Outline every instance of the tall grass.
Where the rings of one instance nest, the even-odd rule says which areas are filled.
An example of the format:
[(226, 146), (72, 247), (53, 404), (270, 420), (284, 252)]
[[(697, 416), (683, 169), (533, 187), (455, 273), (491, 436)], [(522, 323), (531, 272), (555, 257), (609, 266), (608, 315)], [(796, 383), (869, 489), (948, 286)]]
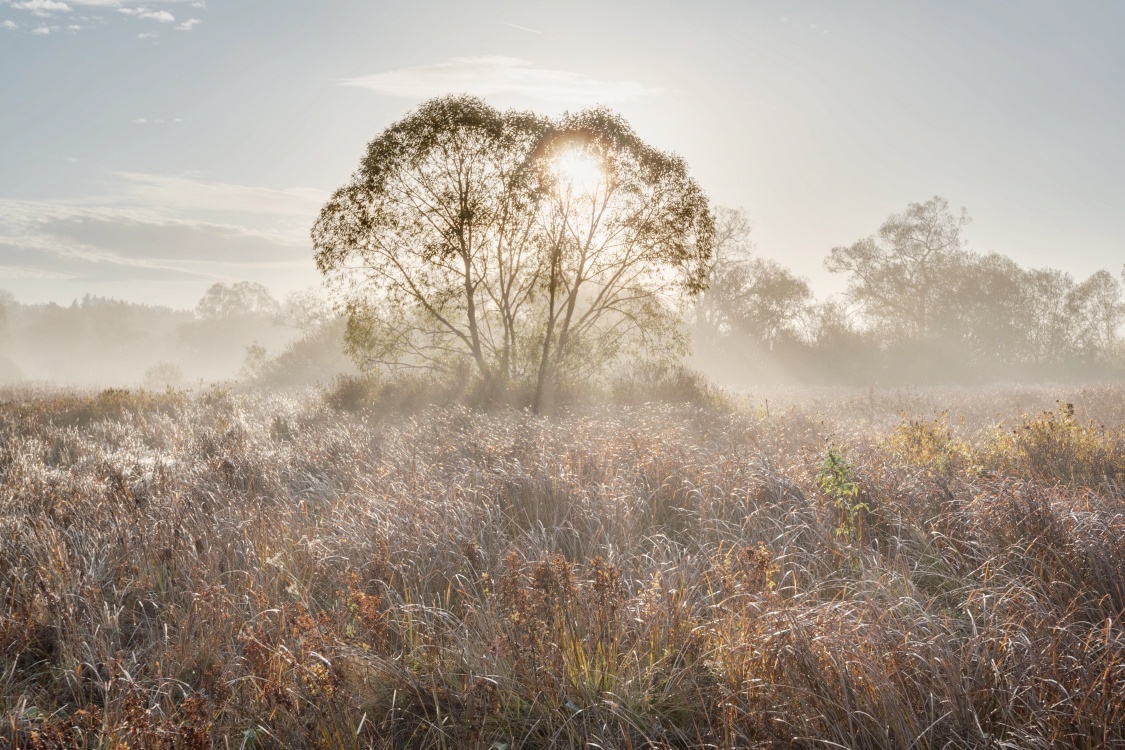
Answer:
[(451, 406), (389, 416), (375, 408), (333, 409), (317, 393), (0, 393), (0, 747), (413, 747), (432, 748), (646, 747), (1089, 748), (1125, 746), (1125, 388), (1100, 385), (1066, 394), (1047, 389), (779, 394), (707, 407), (680, 405), (593, 406), (543, 419), (515, 409), (484, 413)]

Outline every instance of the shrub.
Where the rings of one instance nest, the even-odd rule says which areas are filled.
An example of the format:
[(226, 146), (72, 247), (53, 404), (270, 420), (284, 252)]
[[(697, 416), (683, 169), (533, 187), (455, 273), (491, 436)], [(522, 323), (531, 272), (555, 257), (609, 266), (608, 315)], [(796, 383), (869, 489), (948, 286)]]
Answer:
[(944, 412), (939, 416), (929, 421), (911, 419), (903, 415), (903, 421), (892, 429), (884, 442), (887, 449), (911, 465), (924, 468), (934, 473), (947, 475), (968, 467), (971, 460), (971, 447), (967, 442), (955, 437), (948, 424), (948, 412)]
[(609, 387), (609, 401), (624, 405), (638, 405), (651, 402), (682, 403), (708, 407), (723, 407), (729, 405), (729, 401), (722, 390), (716, 386), (702, 373), (684, 366), (662, 362), (646, 362), (621, 371), (612, 380)]
[(1082, 421), (1076, 418), (1073, 404), (1059, 401), (1055, 410), (1046, 411), (1035, 417), (1024, 416), (1016, 426), (1007, 430), (996, 430), (983, 451), (984, 462), (1001, 472), (1092, 487), (1107, 483), (1125, 487), (1125, 432), (1120, 428), (1108, 428), (1092, 420)]

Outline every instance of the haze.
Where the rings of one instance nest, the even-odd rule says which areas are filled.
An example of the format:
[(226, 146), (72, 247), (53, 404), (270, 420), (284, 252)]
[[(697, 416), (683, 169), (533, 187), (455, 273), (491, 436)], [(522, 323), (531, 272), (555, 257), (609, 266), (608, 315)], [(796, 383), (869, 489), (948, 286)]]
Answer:
[(397, 5), (364, 2), (56, 0), (6, 1), (0, 5), (0, 283), (21, 302), (70, 301), (87, 293), (188, 309), (213, 282), (254, 281), (280, 295), (317, 283), (307, 232), (327, 194), (345, 181), (371, 138), (427, 97), (461, 91), (484, 96), (491, 104), (554, 113), (602, 102), (621, 112), (648, 142), (683, 155), (714, 203), (745, 208), (759, 251), (808, 278), (818, 295), (839, 290), (844, 281), (822, 270), (827, 251), (871, 233), (890, 212), (938, 193), (976, 219), (965, 232), (970, 249), (1006, 254), (1025, 266), (1051, 265), (1083, 277), (1100, 268), (1121, 268), (1125, 189), (1125, 48), (1120, 43), (1125, 7), (1115, 3), (1024, 2), (1019, 4), (774, 2), (616, 3), (421, 2)]

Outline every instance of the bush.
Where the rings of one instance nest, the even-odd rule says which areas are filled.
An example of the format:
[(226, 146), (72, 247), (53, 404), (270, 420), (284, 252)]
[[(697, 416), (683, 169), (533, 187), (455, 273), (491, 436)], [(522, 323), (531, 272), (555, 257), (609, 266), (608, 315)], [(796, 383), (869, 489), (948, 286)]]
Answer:
[(729, 397), (703, 374), (698, 371), (681, 365), (659, 362), (655, 363), (641, 363), (636, 366), (620, 372), (611, 382), (609, 388), (609, 401), (624, 405), (638, 405), (651, 402), (682, 403), (708, 407), (730, 407)]
[(1016, 426), (1008, 430), (997, 430), (983, 452), (983, 460), (998, 471), (1046, 480), (1062, 481), (1071, 484), (1095, 487), (1108, 482), (1125, 487), (1125, 434), (1120, 427), (1108, 428), (1092, 420), (1082, 421), (1076, 418), (1073, 404), (1059, 401), (1055, 410), (1046, 411), (1035, 417), (1024, 416)]
[(340, 374), (336, 376), (331, 386), (325, 391), (324, 398), (326, 404), (335, 411), (356, 412), (372, 404), (376, 386), (375, 380), (368, 376)]

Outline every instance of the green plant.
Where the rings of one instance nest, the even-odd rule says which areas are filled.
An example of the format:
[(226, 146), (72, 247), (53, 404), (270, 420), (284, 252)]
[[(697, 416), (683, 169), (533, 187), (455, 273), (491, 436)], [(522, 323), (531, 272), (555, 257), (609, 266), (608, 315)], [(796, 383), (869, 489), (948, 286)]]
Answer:
[(817, 484), (833, 503), (839, 514), (839, 521), (836, 531), (837, 535), (844, 537), (857, 537), (861, 534), (863, 515), (871, 510), (868, 505), (859, 501), (860, 485), (854, 478), (853, 468), (836, 447), (830, 445), (824, 459), (819, 465), (819, 471), (817, 475)]

